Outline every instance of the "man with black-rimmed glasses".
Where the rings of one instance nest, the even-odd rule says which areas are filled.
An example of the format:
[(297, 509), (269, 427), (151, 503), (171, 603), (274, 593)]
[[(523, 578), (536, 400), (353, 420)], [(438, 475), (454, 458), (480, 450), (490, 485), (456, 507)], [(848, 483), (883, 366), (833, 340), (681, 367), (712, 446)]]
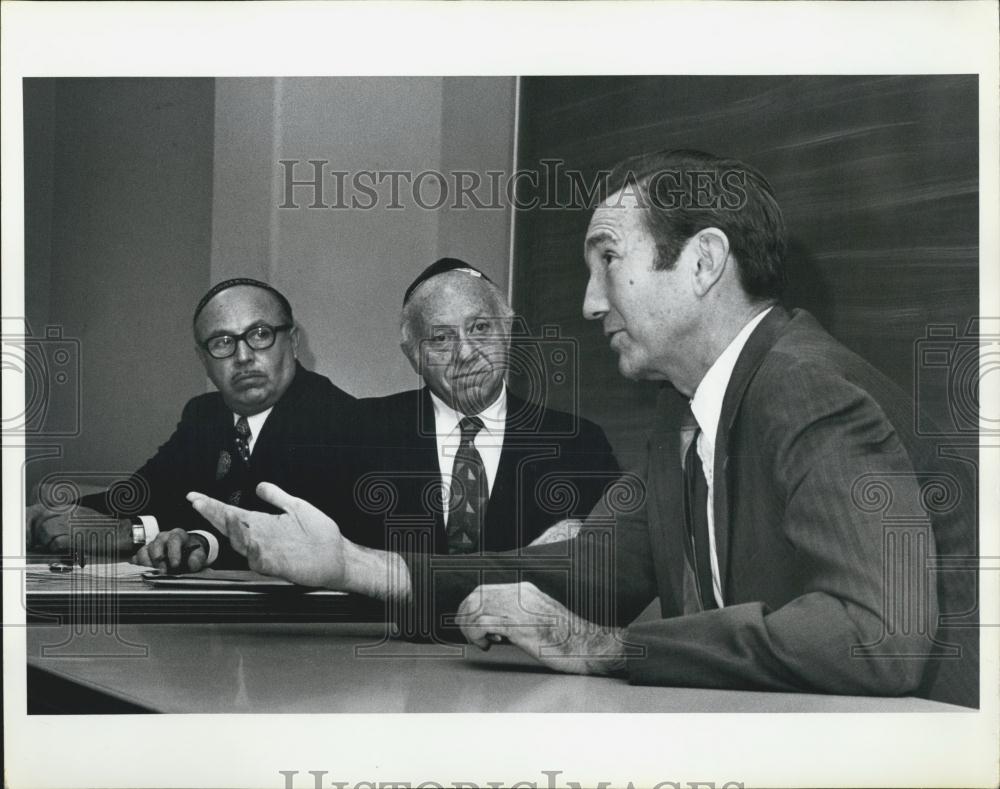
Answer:
[(103, 492), (82, 497), (73, 508), (58, 508), (41, 502), (28, 508), (29, 539), (33, 550), (57, 553), (74, 548), (70, 522), (99, 524), (102, 513), (109, 528), (96, 547), (144, 565), (196, 571), (207, 565), (244, 562), (229, 551), (227, 541), (194, 514), (184, 497), (188, 490), (210, 488), (219, 499), (251, 508), (267, 507), (254, 494), (259, 481), (279, 478), (301, 495), (342, 518), (351, 504), (351, 471), (357, 456), (355, 436), (360, 426), (355, 398), (297, 362), (298, 334), (289, 301), (270, 284), (242, 277), (218, 283), (205, 294), (194, 311), (193, 328), (197, 354), (218, 391), (197, 396), (187, 403), (175, 432), (136, 473)]

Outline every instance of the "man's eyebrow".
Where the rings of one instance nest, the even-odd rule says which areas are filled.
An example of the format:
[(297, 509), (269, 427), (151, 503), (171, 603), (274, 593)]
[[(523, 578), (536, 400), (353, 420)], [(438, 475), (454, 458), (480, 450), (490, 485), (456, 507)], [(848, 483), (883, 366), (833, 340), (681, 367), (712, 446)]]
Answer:
[(599, 231), (589, 236), (585, 240), (585, 246), (588, 250), (605, 243), (614, 243), (618, 240), (616, 236), (608, 231)]
[(249, 324), (242, 330), (231, 330), (223, 328), (216, 329), (206, 337), (206, 340), (222, 336), (235, 336), (263, 325), (273, 326), (280, 325), (277, 323), (272, 323), (264, 319), (257, 319)]

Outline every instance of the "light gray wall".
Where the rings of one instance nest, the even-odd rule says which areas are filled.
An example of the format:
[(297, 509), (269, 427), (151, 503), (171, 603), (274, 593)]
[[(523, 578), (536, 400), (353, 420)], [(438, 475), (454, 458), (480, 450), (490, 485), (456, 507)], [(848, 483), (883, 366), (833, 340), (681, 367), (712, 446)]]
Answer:
[(405, 285), (439, 255), (461, 256), (483, 269), (506, 289), (509, 211), (424, 210), (405, 197), (403, 210), (387, 209), (388, 198), (373, 210), (307, 209), (309, 190), (295, 192), (298, 210), (278, 208), (284, 198), (281, 159), (325, 159), (338, 170), (511, 170), (514, 106), (513, 78), (424, 78), (264, 79), (88, 79), (28, 80), (25, 84), (26, 315), (36, 333), (53, 324), (81, 345), (81, 432), (77, 437), (49, 442), (63, 457), (29, 462), (25, 475), (29, 489), (50, 471), (124, 473), (135, 469), (169, 436), (187, 399), (210, 388), (190, 342), (190, 313), (212, 282), (239, 274), (267, 279), (286, 292), (305, 331), (305, 362), (357, 395), (386, 393), (418, 384), (398, 347), (398, 312)]
[[(434, 211), (416, 205), (405, 182), (393, 209), (388, 181), (383, 182), (375, 208), (311, 208), (317, 192), (311, 187), (295, 187), (290, 201), (299, 208), (280, 208), (286, 199), (284, 160), (299, 160), (293, 172), (296, 181), (311, 179), (314, 171), (308, 160), (322, 160), (326, 171), (436, 171), (448, 175), (453, 169), (511, 171), (515, 86), (512, 78), (426, 78), (220, 79), (216, 81), (212, 281), (242, 275), (264, 277), (287, 294), (305, 334), (304, 361), (359, 397), (414, 387), (418, 381), (398, 348), (398, 314), (403, 291), (416, 274), (440, 255), (460, 256), (486, 271), (502, 288), (506, 288), (509, 233), (509, 210), (455, 210), (451, 202)], [(319, 201), (330, 206), (338, 202), (335, 179), (327, 177)], [(425, 180), (424, 204), (437, 203), (437, 180)]]

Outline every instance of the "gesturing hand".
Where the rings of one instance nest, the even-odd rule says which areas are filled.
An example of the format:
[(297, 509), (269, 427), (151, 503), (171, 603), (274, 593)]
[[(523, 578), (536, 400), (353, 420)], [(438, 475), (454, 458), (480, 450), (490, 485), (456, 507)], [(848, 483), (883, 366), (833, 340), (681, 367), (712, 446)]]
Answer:
[(460, 605), (456, 620), (467, 640), (483, 649), (489, 649), (493, 641), (490, 636), (503, 636), (545, 665), (562, 672), (581, 674), (609, 674), (625, 669), (625, 649), (624, 634), (621, 630), (601, 627), (578, 616), (528, 582), (511, 584), (482, 585), (476, 588)]
[(227, 536), (235, 549), (247, 558), (251, 569), (261, 573), (282, 578), (304, 586), (341, 589), (346, 581), (345, 540), (335, 522), (308, 502), (290, 495), (272, 483), (260, 483), (256, 490), (258, 498), (283, 511), (278, 515), (250, 511), (226, 504), (194, 491), (186, 496), (196, 511)]

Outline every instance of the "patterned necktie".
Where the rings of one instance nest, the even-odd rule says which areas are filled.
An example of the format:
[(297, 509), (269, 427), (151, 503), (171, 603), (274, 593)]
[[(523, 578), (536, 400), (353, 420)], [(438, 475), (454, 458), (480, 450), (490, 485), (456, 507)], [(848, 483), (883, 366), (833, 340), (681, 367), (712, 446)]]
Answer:
[(478, 417), (464, 417), (460, 422), (461, 442), (454, 461), (449, 500), (449, 511), (447, 527), (448, 549), (451, 554), (473, 553), (480, 551), (480, 537), (488, 500), (487, 477), (482, 459), (473, 441), (484, 424)]
[(708, 610), (718, 608), (714, 594), (710, 555), (707, 482), (700, 457), (697, 451), (697, 445), (700, 429), (696, 429), (687, 452), (684, 465), (685, 489), (685, 511), (688, 530), (694, 552), (696, 576), (703, 609)]
[(240, 416), (235, 426), (235, 446), (239, 457), (243, 460), (244, 464), (249, 464), (250, 458), (250, 445), (251, 431), (247, 420), (245, 416)]

